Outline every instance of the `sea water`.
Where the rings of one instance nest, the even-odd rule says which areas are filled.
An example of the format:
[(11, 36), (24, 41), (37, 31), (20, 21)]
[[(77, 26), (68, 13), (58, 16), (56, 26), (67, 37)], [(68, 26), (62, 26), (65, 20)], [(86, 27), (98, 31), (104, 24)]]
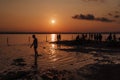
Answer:
[[(20, 44), (27, 44), (31, 43), (33, 39), (32, 38), (32, 34), (0, 34), (0, 45), (6, 45), (7, 43), (7, 42), (12, 45), (13, 44), (17, 44), (15, 45)], [(36, 34), (37, 39), (38, 37), (38, 42), (47, 42), (56, 41), (57, 39), (57, 34)], [(77, 35), (79, 34), (77, 34), (61, 34), (61, 40), (75, 40)], [(103, 39), (101, 40), (105, 41), (107, 38), (109, 34), (103, 34)], [(116, 34), (117, 41), (119, 37), (120, 39), (120, 35), (118, 34)], [(80, 34), (79, 33), (80, 37), (83, 35)]]
[[(36, 34), (36, 36), (38, 39), (39, 45), (37, 51), (38, 49), (38, 54), (41, 54), (42, 56), (38, 58), (38, 67), (41, 69), (55, 68), (60, 69), (76, 69), (82, 67), (86, 65), (95, 63), (94, 59), (95, 57), (91, 54), (95, 53), (103, 53), (98, 50), (98, 52), (97, 51), (97, 50), (89, 48), (83, 48), (87, 50), (81, 50), (81, 48), (79, 48), (79, 50), (74, 46), (62, 46), (64, 45), (59, 46), (55, 44), (50, 44), (49, 42), (58, 40), (57, 39), (57, 34)], [(1, 64), (0, 70), (1, 70), (9, 68), (14, 67), (14, 65), (11, 65), (14, 59), (20, 58), (24, 58), (27, 65), (26, 67), (31, 67), (34, 63), (34, 49), (29, 47), (31, 46), (30, 45), (33, 41), (32, 34), (0, 34), (0, 66)], [(75, 40), (78, 34), (61, 34), (61, 40)], [(103, 35), (103, 40), (105, 40), (106, 39), (108, 35)], [(120, 36), (120, 35), (116, 35), (118, 39)], [(88, 52), (85, 51), (89, 50), (88, 51)], [(15, 69), (17, 68), (16, 66)], [(9, 43), (9, 47), (8, 45)], [(104, 53), (106, 53), (105, 51)], [(11, 67), (8, 67), (9, 66)]]

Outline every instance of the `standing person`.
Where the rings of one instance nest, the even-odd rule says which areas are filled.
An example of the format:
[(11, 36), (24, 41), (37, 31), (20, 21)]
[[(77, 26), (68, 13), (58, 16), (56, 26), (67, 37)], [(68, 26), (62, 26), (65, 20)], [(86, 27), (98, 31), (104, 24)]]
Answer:
[(99, 36), (99, 41), (102, 42), (102, 34), (100, 32), (99, 34), (98, 38)]
[(57, 41), (59, 41), (59, 37), (57, 33)]
[(61, 35), (59, 34), (57, 34), (57, 41), (60, 41), (61, 39)]
[(112, 39), (112, 35), (111, 32), (107, 38), (108, 41), (111, 41)]
[(113, 34), (113, 40), (116, 41), (116, 34)]
[(37, 49), (38, 45), (38, 41), (35, 35), (32, 35), (33, 40), (34, 38), (32, 45), (31, 43), (30, 49), (33, 45), (34, 47), (35, 56), (38, 56), (38, 52)]
[(59, 34), (58, 36), (59, 38), (59, 42), (61, 39), (61, 34)]
[(79, 41), (80, 37), (79, 38), (79, 33), (76, 38), (76, 41)]

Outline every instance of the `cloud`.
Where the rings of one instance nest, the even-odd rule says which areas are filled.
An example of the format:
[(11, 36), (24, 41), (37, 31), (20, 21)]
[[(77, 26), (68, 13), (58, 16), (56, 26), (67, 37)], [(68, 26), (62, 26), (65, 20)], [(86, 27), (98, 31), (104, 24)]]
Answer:
[(94, 1), (98, 2), (96, 1), (105, 2), (105, 0), (81, 0), (83, 1), (87, 1), (85, 2), (89, 1), (93, 1), (96, 2)]
[(109, 16), (113, 16), (113, 14), (112, 13), (108, 13)]
[(82, 0), (85, 1), (99, 1), (97, 0)]
[(115, 12), (108, 13), (108, 15), (113, 17), (114, 18), (120, 18), (120, 14), (119, 11), (113, 11)]
[(116, 18), (119, 18), (120, 16), (118, 15), (113, 16)]
[(119, 11), (115, 11), (115, 13), (119, 13)]
[(94, 21), (107, 22), (114, 22), (114, 20), (111, 20), (107, 18), (103, 17), (98, 17), (98, 18), (93, 15), (94, 14), (89, 14), (85, 15), (81, 14), (80, 15), (76, 15), (71, 18), (75, 19), (88, 20)]
[(97, 21), (106, 22), (113, 22), (115, 20), (111, 20), (107, 18), (103, 17), (101, 18), (96, 18)]

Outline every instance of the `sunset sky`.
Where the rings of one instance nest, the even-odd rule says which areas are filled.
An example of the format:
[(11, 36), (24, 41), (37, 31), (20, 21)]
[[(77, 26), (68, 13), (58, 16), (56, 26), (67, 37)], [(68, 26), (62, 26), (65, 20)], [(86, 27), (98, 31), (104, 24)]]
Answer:
[(120, 0), (0, 0), (0, 32), (5, 32), (9, 31), (12, 32), (16, 31), (21, 32), (101, 32), (116, 31), (120, 31)]

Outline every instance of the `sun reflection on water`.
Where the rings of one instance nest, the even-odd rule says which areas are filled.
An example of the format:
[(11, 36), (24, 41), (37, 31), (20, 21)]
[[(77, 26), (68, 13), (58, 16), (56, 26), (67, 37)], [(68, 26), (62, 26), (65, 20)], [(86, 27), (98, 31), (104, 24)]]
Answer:
[(55, 48), (55, 44), (51, 44), (51, 46), (54, 50)]
[[(55, 44), (51, 44), (50, 52), (50, 56), (49, 57), (51, 61), (52, 63), (53, 61), (53, 65), (54, 67), (54, 62), (57, 61), (57, 56), (55, 46), (56, 48)], [(51, 34), (51, 40), (53, 43), (56, 39), (56, 34)]]
[(51, 34), (51, 40), (52, 42), (55, 41), (56, 34)]
[(56, 59), (56, 55), (55, 44), (51, 44), (51, 56), (50, 57), (52, 62), (54, 62), (58, 59)]

